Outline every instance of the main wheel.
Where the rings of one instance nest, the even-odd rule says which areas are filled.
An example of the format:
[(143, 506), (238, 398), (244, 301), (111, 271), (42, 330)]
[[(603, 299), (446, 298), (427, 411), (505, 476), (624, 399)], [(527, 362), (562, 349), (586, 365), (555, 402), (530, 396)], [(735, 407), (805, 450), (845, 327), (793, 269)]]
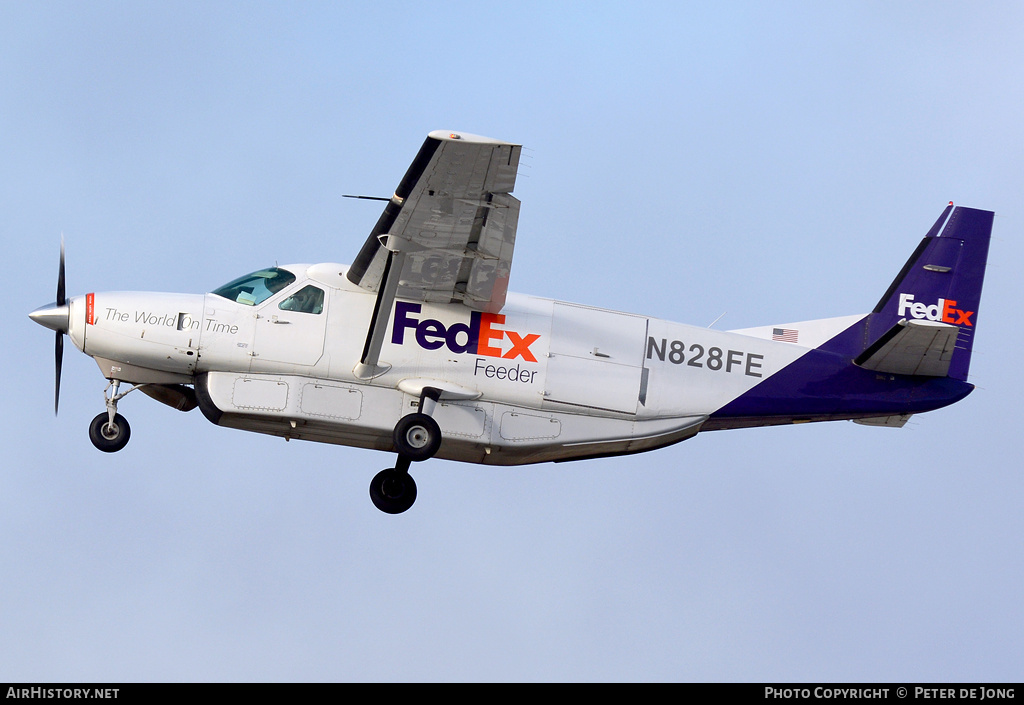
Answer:
[(405, 416), (399, 420), (394, 430), (393, 438), (397, 452), (413, 461), (421, 461), (429, 459), (437, 452), (441, 442), (441, 431), (436, 421), (431, 417), (422, 413), (414, 413)]
[(113, 424), (108, 423), (108, 412), (103, 412), (95, 417), (90, 424), (89, 431), (90, 440), (97, 449), (106, 452), (115, 452), (120, 450), (128, 443), (130, 436), (130, 426), (124, 417), (119, 414), (115, 414)]
[(369, 491), (371, 500), (378, 509), (388, 514), (399, 514), (409, 509), (415, 501), (417, 494), (416, 484), (411, 476), (406, 472), (400, 472), (392, 468), (381, 471), (371, 481)]

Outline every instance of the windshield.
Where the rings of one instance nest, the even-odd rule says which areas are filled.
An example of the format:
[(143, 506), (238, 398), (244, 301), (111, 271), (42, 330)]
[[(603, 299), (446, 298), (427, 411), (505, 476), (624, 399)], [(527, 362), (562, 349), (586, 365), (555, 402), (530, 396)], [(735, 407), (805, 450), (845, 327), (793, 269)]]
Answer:
[(253, 306), (257, 305), (295, 281), (296, 277), (286, 270), (274, 267), (257, 271), (239, 278), (211, 292), (235, 302)]

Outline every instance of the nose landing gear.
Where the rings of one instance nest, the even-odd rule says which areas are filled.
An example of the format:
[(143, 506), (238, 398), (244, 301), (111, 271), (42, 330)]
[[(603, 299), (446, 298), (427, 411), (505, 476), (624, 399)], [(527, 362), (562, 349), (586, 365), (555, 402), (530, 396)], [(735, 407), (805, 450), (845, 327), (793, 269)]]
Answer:
[(406, 415), (396, 424), (393, 435), (394, 444), (398, 454), (398, 460), (394, 468), (382, 470), (372, 480), (369, 489), (371, 500), (378, 509), (388, 514), (397, 514), (408, 510), (416, 500), (417, 490), (415, 482), (408, 471), (412, 462), (421, 462), (434, 456), (440, 447), (442, 436), (439, 426), (431, 415), (441, 394), (441, 390), (431, 387), (424, 387), (420, 397), (419, 412)]
[(104, 452), (115, 452), (123, 449), (130, 439), (130, 427), (126, 419), (117, 412), (117, 404), (119, 400), (138, 387), (134, 387), (122, 393), (118, 393), (120, 382), (112, 379), (104, 391), (104, 396), (107, 410), (96, 416), (90, 424), (89, 431), (90, 440), (96, 448)]

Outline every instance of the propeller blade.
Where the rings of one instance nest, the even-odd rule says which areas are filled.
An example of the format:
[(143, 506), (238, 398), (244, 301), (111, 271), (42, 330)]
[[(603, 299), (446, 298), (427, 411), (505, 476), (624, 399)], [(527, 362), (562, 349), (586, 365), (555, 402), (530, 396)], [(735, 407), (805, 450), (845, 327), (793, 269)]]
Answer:
[[(54, 405), (55, 417), (58, 413), (63, 351), (63, 331), (57, 330), (55, 344), (55, 382)], [(56, 303), (57, 307), (66, 306), (65, 273), (65, 247), (63, 233), (61, 239), (60, 254), (56, 296)]]
[(60, 257), (56, 296), (56, 306), (64, 306), (66, 302), (65, 293), (65, 256), (64, 239), (62, 234), (61, 239)]
[(58, 413), (62, 364), (63, 350), (63, 333), (59, 330), (56, 334), (55, 351), (55, 392), (54, 403), (55, 417)]

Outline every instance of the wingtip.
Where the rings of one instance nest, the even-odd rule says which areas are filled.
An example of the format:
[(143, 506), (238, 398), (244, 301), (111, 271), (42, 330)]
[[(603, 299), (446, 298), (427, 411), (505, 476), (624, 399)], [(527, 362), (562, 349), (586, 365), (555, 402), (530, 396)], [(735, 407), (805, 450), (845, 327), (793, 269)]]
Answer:
[(436, 130), (429, 133), (427, 137), (443, 141), (458, 141), (474, 143), (478, 143), (502, 145), (510, 145), (512, 143), (483, 136), (460, 131), (446, 130)]

